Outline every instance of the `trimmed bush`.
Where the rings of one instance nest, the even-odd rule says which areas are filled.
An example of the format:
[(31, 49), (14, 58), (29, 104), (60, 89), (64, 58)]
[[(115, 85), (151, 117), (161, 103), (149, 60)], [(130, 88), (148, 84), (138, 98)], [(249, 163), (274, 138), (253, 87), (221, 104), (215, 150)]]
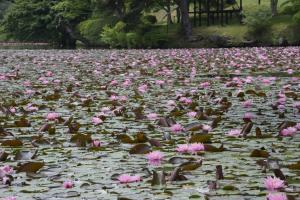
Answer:
[(246, 19), (245, 21), (248, 27), (248, 35), (250, 38), (259, 42), (263, 42), (270, 41), (271, 39), (271, 35), (270, 31), (271, 25), (271, 21), (272, 15), (269, 9), (265, 8), (262, 8), (255, 12), (252, 12), (246, 15)]

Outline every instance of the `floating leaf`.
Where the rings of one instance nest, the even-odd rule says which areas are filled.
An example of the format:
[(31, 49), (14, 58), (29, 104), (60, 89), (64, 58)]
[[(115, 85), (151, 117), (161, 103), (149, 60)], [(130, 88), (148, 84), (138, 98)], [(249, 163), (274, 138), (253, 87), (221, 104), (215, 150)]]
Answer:
[(204, 147), (205, 151), (212, 152), (221, 152), (225, 150), (225, 147), (224, 149), (223, 144), (218, 148), (212, 145), (206, 144), (204, 144)]
[(211, 138), (214, 136), (210, 134), (194, 134), (196, 135), (192, 135), (189, 141), (191, 143), (211, 143)]
[(270, 156), (268, 152), (264, 150), (260, 150), (256, 149), (251, 152), (250, 157), (262, 157), (266, 158)]
[(79, 133), (73, 136), (72, 137), (70, 141), (77, 144), (77, 146), (84, 147), (88, 144), (92, 142), (92, 139), (90, 134), (81, 134)]
[(196, 123), (192, 123), (185, 126), (185, 130), (190, 131), (196, 131), (201, 130), (203, 125), (201, 123), (195, 122)]
[(17, 168), (17, 170), (18, 174), (19, 172), (23, 172), (30, 173), (28, 172), (35, 173), (41, 169), (44, 165), (44, 163), (42, 162), (30, 162), (22, 164)]
[(214, 119), (211, 125), (212, 128), (216, 128), (222, 120), (222, 118), (223, 117), (219, 116), (218, 117)]
[(169, 179), (171, 181), (183, 181), (188, 179), (183, 175), (181, 174), (182, 172), (182, 168), (180, 167), (176, 167), (172, 172)]
[(37, 136), (39, 137), (32, 137), (32, 142), (33, 146), (36, 146), (37, 147), (41, 145), (49, 145), (50, 143), (50, 141), (42, 136)]
[(286, 177), (280, 169), (274, 169), (273, 171), (276, 177), (280, 179), (285, 181), (286, 179)]
[(158, 140), (154, 139), (149, 139), (149, 144), (150, 142), (151, 146), (161, 147), (162, 145)]
[(195, 159), (193, 158), (187, 158), (177, 157), (173, 157), (169, 159), (168, 162), (172, 164), (180, 164), (189, 162)]
[(15, 125), (18, 127), (30, 127), (31, 125), (29, 121), (25, 118), (23, 117), (24, 118), (19, 119), (21, 120), (15, 121)]
[(148, 139), (145, 133), (140, 132), (138, 133), (137, 134), (135, 138), (135, 143), (144, 143), (148, 141)]
[(288, 168), (294, 170), (300, 170), (300, 161), (296, 162), (298, 163), (288, 165)]
[(167, 117), (163, 118), (160, 118), (158, 121), (158, 125), (164, 127), (170, 127), (175, 124), (176, 124), (176, 121), (174, 119)]
[(257, 96), (262, 97), (266, 97), (266, 93), (261, 91), (257, 93)]
[(49, 101), (56, 101), (60, 99), (61, 97), (61, 96), (58, 91), (53, 92), (55, 93), (42, 97), (46, 100)]
[(123, 143), (128, 143), (129, 144), (134, 143), (134, 140), (129, 136), (125, 134), (120, 134), (116, 136), (118, 140), (122, 142)]
[(33, 152), (27, 151), (18, 151), (16, 154), (14, 159), (17, 160), (30, 160), (35, 158), (37, 154), (38, 150), (37, 150)]
[(151, 147), (149, 145), (145, 144), (138, 144), (134, 146), (130, 149), (129, 153), (132, 154), (145, 154), (150, 152), (151, 151)]
[(221, 189), (225, 190), (234, 191), (232, 190), (237, 190), (239, 189), (231, 185), (227, 185), (225, 186)]
[(73, 122), (69, 124), (68, 123), (69, 133), (77, 133), (79, 130), (81, 126), (78, 122)]
[(164, 185), (166, 184), (165, 173), (164, 171), (160, 172), (158, 172), (154, 170), (153, 171), (153, 175), (151, 183), (152, 186), (160, 185)]
[(180, 167), (182, 171), (191, 171), (196, 169), (202, 166), (202, 160), (198, 160), (200, 161), (191, 161), (183, 163), (178, 167)]
[(1, 150), (0, 155), (0, 161), (4, 161), (8, 158), (9, 154), (3, 151), (3, 153)]
[(146, 117), (143, 112), (144, 110), (144, 108), (143, 107), (140, 107), (136, 108), (132, 110), (135, 115), (135, 119), (138, 120), (145, 119)]
[(19, 139), (15, 139), (13, 140), (7, 140), (3, 141), (1, 145), (4, 146), (16, 147), (21, 146), (23, 145), (22, 141), (18, 140)]

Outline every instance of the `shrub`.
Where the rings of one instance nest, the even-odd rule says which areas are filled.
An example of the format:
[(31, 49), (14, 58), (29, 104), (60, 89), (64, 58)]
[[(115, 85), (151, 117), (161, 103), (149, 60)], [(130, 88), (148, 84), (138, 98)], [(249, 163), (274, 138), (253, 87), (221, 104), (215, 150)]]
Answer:
[(82, 22), (78, 25), (78, 29), (80, 33), (83, 37), (87, 39), (91, 42), (96, 44), (100, 44), (101, 42), (99, 35), (102, 31), (104, 26), (103, 25), (100, 19), (89, 19), (87, 20)]
[(156, 16), (152, 15), (147, 15), (142, 17), (142, 22), (146, 24), (152, 24), (152, 25), (157, 23), (157, 19)]
[(127, 47), (127, 43), (126, 34), (124, 30), (126, 25), (125, 23), (120, 21), (115, 26), (111, 28), (110, 26), (106, 25), (103, 29), (103, 31), (100, 36), (101, 36), (101, 40), (105, 43), (109, 45), (113, 48), (122, 48)]
[[(126, 24), (123, 22), (119, 22), (113, 27), (105, 26), (102, 33), (101, 34), (101, 40), (106, 44), (113, 48), (153, 48), (164, 47), (167, 41), (167, 36), (166, 34), (161, 32), (160, 29), (153, 27), (147, 26), (143, 24), (140, 24), (136, 30), (128, 32), (126, 32)], [(148, 27), (146, 32), (146, 30), (142, 27)]]
[(144, 34), (143, 39), (143, 46), (146, 48), (161, 48), (166, 47), (168, 41), (168, 37), (166, 33), (164, 32), (159, 31), (161, 30), (155, 30), (155, 29), (151, 31)]
[(269, 9), (263, 8), (255, 12), (252, 12), (246, 15), (246, 21), (245, 21), (248, 27), (248, 36), (252, 39), (256, 41), (262, 42), (266, 42), (271, 40), (270, 30), (271, 26), (271, 21), (272, 15)]

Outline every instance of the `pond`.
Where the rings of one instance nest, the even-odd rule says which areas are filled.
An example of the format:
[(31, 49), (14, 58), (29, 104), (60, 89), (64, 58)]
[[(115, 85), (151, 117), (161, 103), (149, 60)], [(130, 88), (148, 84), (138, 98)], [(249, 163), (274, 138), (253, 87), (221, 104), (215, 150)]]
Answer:
[[(19, 200), (38, 199), (56, 200), (63, 199), (178, 199), (182, 200), (189, 199), (231, 200), (251, 199), (264, 200), (269, 193), (287, 195), (289, 199), (299, 199), (300, 185), (300, 47), (282, 48), (185, 49), (153, 50), (0, 50), (0, 181), (0, 199), (12, 196)], [(275, 176), (282, 180), (281, 187), (270, 192), (264, 183), (269, 176)]]

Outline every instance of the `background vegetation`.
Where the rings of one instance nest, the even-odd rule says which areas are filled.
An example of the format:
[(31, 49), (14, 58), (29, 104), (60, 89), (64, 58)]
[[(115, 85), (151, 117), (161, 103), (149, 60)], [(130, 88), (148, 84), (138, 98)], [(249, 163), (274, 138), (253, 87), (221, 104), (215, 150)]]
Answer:
[[(188, 6), (193, 10), (193, 4), (189, 4), (187, 0), (150, 0), (144, 1), (134, 0), (38, 0), (0, 0), (0, 41), (35, 42), (46, 42), (62, 48), (74, 48), (78, 45), (118, 48), (156, 48), (179, 47), (214, 47), (264, 45), (299, 45), (300, 37), (299, 33), (300, 27), (300, 0), (261, 0), (260, 6), (256, 0), (244, 0), (244, 9), (242, 14), (244, 18), (242, 22), (236, 17), (224, 26), (217, 25), (209, 26), (192, 26), (192, 20), (188, 13)], [(180, 13), (181, 19), (177, 18)]]

